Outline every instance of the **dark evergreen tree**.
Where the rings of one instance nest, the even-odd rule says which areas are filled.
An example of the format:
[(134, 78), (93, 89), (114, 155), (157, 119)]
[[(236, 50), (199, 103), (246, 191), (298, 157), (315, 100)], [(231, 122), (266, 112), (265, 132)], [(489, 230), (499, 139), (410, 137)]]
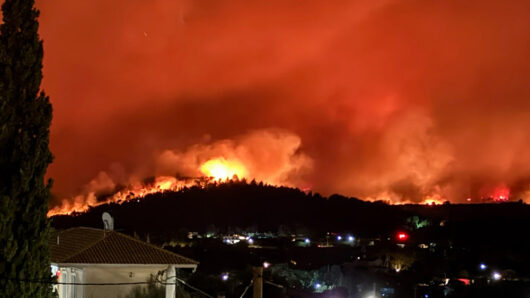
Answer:
[(41, 90), (43, 47), (38, 35), (38, 11), (34, 6), (34, 0), (4, 0), (2, 7), (3, 22), (0, 26), (0, 292), (3, 297), (51, 297), (51, 286), (44, 283), (26, 282), (30, 280), (51, 281), (48, 245), (48, 222), (46, 218), (51, 182), (44, 183), (45, 171), (53, 159), (49, 149), (49, 128), (52, 116), (52, 109), (48, 98)]

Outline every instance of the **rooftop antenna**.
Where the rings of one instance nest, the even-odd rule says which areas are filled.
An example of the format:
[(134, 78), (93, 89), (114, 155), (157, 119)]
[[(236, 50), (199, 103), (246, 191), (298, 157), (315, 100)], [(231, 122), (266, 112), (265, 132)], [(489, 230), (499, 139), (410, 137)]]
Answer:
[(102, 214), (102, 218), (104, 226), (104, 230), (106, 230), (113, 231), (114, 227), (114, 220), (111, 215), (107, 212), (105, 212)]

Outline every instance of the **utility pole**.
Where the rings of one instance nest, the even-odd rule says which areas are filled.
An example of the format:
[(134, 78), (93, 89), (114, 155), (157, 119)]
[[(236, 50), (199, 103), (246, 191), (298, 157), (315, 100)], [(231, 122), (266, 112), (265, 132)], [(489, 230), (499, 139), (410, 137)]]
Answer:
[(257, 267), (252, 267), (253, 271), (253, 298), (263, 298), (263, 268), (264, 267), (261, 266)]

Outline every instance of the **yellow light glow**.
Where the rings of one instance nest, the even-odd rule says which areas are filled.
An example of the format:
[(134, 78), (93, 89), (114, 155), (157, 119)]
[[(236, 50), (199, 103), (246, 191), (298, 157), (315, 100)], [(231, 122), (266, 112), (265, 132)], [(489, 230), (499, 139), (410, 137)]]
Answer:
[(221, 157), (207, 161), (201, 166), (200, 170), (205, 176), (212, 177), (216, 180), (223, 180), (230, 179), (236, 176), (239, 178), (243, 178), (248, 174), (245, 168), (238, 160), (227, 160)]
[(163, 177), (159, 177), (156, 179), (155, 186), (156, 188), (162, 190), (169, 190), (174, 188), (177, 183), (177, 181), (175, 178), (171, 177), (167, 177), (161, 176)]
[(437, 198), (427, 198), (420, 204), (429, 205), (442, 205), (445, 201), (441, 199)]

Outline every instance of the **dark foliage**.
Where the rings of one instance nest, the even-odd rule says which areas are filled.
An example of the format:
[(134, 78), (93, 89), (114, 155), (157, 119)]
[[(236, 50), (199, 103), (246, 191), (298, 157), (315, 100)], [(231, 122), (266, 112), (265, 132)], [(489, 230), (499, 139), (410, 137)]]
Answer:
[(22, 280), (50, 280), (48, 245), (48, 225), (46, 217), (50, 183), (44, 185), (44, 174), (53, 157), (48, 149), (49, 137), (49, 128), (52, 116), (52, 109), (48, 98), (40, 90), (43, 49), (38, 34), (38, 24), (37, 20), (39, 13), (34, 7), (34, 0), (4, 0), (2, 7), (3, 23), (0, 28), (0, 214), (0, 292), (6, 297), (47, 297), (51, 295), (50, 286), (43, 284), (22, 282)]
[[(205, 188), (195, 187), (185, 189), (179, 192), (167, 192), (150, 195), (140, 200), (134, 200), (121, 204), (102, 205), (91, 209), (86, 213), (69, 216), (57, 216), (53, 218), (53, 226), (60, 229), (75, 226), (83, 226), (102, 227), (101, 214), (106, 210), (116, 218), (116, 228), (130, 234), (136, 232), (144, 239), (148, 233), (152, 242), (160, 243), (185, 237), (187, 231), (204, 232), (214, 230), (223, 232), (234, 231), (238, 229), (256, 229), (261, 232), (269, 231), (305, 232), (319, 236), (326, 232), (342, 232), (353, 233), (357, 236), (385, 239), (393, 236), (397, 230), (408, 229), (411, 236), (410, 241), (420, 243), (436, 242), (440, 245), (469, 248), (473, 251), (500, 251), (509, 249), (514, 257), (530, 248), (530, 231), (524, 227), (530, 226), (530, 206), (522, 203), (480, 204), (467, 205), (453, 204), (435, 206), (413, 205), (399, 206), (367, 202), (334, 194), (328, 198), (312, 193), (305, 193), (297, 189), (282, 187), (277, 187), (241, 181), (223, 184), (211, 185)], [(428, 224), (421, 228), (410, 222), (414, 218), (420, 218)]]
[(278, 187), (240, 181), (211, 185), (205, 188), (193, 187), (177, 192), (165, 192), (150, 195), (140, 200), (134, 200), (121, 204), (102, 205), (91, 209), (86, 213), (72, 216), (54, 216), (52, 225), (57, 228), (66, 228), (72, 226), (86, 226), (101, 227), (101, 213), (107, 210), (116, 218), (116, 227), (127, 232), (148, 233), (152, 236), (156, 234), (163, 237), (168, 234), (175, 235), (182, 227), (195, 231), (204, 231), (213, 225), (225, 232), (229, 229), (255, 227), (260, 231), (277, 231), (281, 224), (291, 230), (303, 229), (316, 233), (332, 230), (350, 230), (359, 235), (376, 232), (384, 234), (390, 232), (396, 222), (403, 222), (406, 217), (403, 212), (385, 204), (365, 202), (357, 199), (334, 195), (329, 198), (322, 197), (318, 194), (306, 193), (294, 188)]

